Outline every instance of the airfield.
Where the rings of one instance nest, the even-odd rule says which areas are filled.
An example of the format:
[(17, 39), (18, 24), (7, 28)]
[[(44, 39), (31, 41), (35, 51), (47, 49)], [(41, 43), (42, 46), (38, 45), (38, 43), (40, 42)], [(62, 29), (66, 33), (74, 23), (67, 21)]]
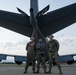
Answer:
[[(22, 73), (24, 72), (24, 68), (25, 64), (20, 65), (14, 64), (0, 64), (0, 75), (34, 75), (32, 72), (32, 68), (31, 65), (28, 69), (28, 70), (27, 74)], [(63, 74), (61, 75), (76, 75), (76, 64), (70, 65), (65, 64), (61, 64)], [(58, 70), (57, 66), (54, 66), (52, 69), (52, 73), (50, 75), (56, 75), (60, 75)], [(40, 69), (40, 73), (38, 74), (37, 75), (48, 75), (50, 74), (45, 74), (43, 71), (43, 70), (42, 66)], [(35, 72), (35, 75), (36, 75), (37, 74)], [(47, 65), (47, 67), (48, 67), (48, 66)]]

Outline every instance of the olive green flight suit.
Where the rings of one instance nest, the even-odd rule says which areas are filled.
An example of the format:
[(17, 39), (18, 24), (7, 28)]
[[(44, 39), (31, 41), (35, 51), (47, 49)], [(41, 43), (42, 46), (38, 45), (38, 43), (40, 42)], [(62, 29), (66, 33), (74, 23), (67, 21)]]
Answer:
[(35, 42), (29, 42), (26, 47), (27, 52), (27, 56), (25, 68), (25, 73), (27, 73), (27, 70), (30, 62), (32, 62), (32, 69), (34, 73), (35, 71), (35, 52), (36, 54)]
[(53, 62), (53, 58), (55, 58), (56, 66), (57, 64), (60, 74), (62, 74), (61, 67), (59, 63), (59, 54), (58, 56), (59, 45), (58, 41), (53, 39), (53, 40), (48, 42), (49, 55), (49, 73), (51, 73), (52, 66)]
[(43, 68), (45, 74), (46, 72), (46, 71), (45, 58), (44, 50), (45, 44), (43, 43), (39, 43), (41, 42), (37, 43), (36, 47), (37, 57), (37, 71), (35, 72), (39, 73), (40, 67), (40, 62)]

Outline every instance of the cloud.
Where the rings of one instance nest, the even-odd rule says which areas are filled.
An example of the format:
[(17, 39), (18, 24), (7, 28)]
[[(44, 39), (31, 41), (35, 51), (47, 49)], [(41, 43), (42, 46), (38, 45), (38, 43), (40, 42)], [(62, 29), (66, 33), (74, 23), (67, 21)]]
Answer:
[(62, 47), (63, 46), (71, 46), (72, 47), (76, 45), (76, 37), (72, 37), (62, 36), (64, 37), (59, 37), (58, 39)]
[(61, 55), (68, 54), (72, 54), (76, 53), (75, 48), (76, 50), (76, 37), (70, 36), (71, 37), (67, 36), (63, 35), (65, 36), (59, 37), (57, 38), (60, 44), (59, 54)]
[(20, 40), (19, 42), (13, 43), (12, 42), (0, 43), (0, 49), (5, 50), (20, 50), (24, 48), (25, 48), (26, 45), (29, 40)]

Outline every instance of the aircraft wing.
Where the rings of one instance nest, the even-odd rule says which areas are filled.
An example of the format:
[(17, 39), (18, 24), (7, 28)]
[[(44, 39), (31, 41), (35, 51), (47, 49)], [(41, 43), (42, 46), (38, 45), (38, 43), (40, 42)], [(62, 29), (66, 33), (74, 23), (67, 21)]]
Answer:
[(40, 29), (42, 32), (44, 36), (46, 36), (50, 34), (52, 34), (70, 25), (76, 22), (76, 3), (70, 5), (59, 9), (48, 13), (39, 17), (38, 20), (39, 25)]
[(76, 57), (76, 54), (68, 54), (64, 55), (60, 55), (59, 60), (61, 62), (67, 62), (67, 64), (73, 64), (75, 62), (74, 57), (75, 55)]
[(26, 62), (26, 56), (16, 55), (6, 54), (2, 54), (1, 52), (0, 57), (0, 63), (2, 60), (6, 60), (7, 56), (14, 57), (14, 62), (19, 65), (20, 65), (24, 62)]
[[(70, 65), (76, 63), (76, 59), (75, 61), (74, 56), (76, 56), (76, 54), (68, 54), (64, 55), (59, 55), (59, 62), (62, 63), (66, 63)], [(53, 58), (53, 66), (55, 66), (56, 65), (55, 58)]]
[(4, 11), (0, 10), (0, 26), (2, 26), (3, 27), (11, 30), (19, 33), (25, 35), (29, 37), (32, 35), (32, 28), (30, 24), (30, 20), (29, 19), (30, 17), (26, 15), (27, 16), (24, 16), (20, 14), (9, 12)]
[[(38, 22), (40, 29), (42, 32), (44, 36), (49, 36), (47, 35), (52, 34), (70, 25), (76, 22), (76, 3), (73, 4), (68, 6), (67, 6), (57, 10), (53, 11), (41, 16), (38, 18)], [(20, 14), (9, 12), (4, 11), (0, 10), (0, 26), (2, 26), (3, 27), (19, 33), (25, 35), (29, 37), (32, 35), (32, 26), (30, 24), (30, 19), (29, 21), (30, 17), (26, 15), (27, 16), (24, 16)]]

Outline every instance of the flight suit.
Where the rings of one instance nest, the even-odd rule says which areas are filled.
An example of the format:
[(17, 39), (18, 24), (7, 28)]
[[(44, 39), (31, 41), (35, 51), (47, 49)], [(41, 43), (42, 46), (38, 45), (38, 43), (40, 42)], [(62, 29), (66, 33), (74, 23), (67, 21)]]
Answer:
[(59, 63), (59, 57), (58, 52), (59, 48), (59, 44), (57, 40), (53, 39), (53, 40), (48, 42), (49, 55), (49, 73), (51, 73), (52, 66), (53, 62), (53, 58), (55, 58), (56, 66), (57, 64), (60, 74), (62, 74), (61, 67)]
[(45, 74), (46, 72), (45, 58), (44, 49), (45, 45), (42, 41), (41, 44), (39, 41), (36, 46), (37, 58), (37, 69), (36, 73), (39, 73), (40, 67), (40, 62), (43, 68)]
[(27, 70), (30, 62), (32, 62), (32, 69), (34, 74), (35, 70), (35, 52), (36, 54), (35, 42), (29, 42), (26, 47), (27, 52), (27, 56), (25, 68), (25, 73), (27, 73)]

